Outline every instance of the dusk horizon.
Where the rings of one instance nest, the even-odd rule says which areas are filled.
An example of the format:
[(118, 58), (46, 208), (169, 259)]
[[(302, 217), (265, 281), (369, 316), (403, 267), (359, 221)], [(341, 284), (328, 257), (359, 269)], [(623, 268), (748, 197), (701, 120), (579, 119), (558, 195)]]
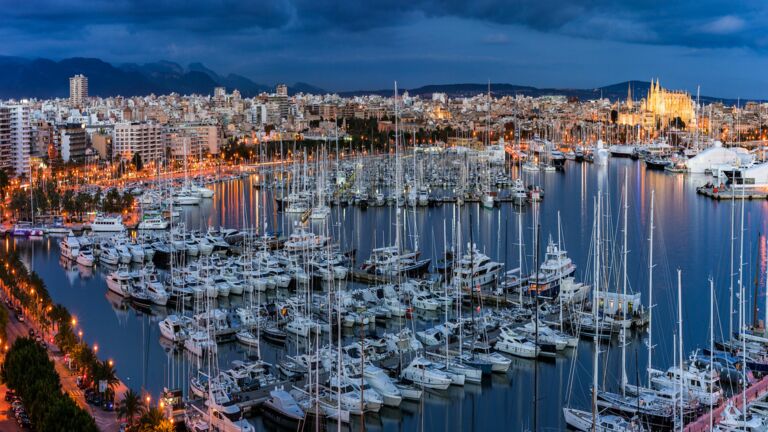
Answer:
[(720, 98), (768, 98), (768, 79), (759, 72), (768, 66), (768, 35), (761, 21), (768, 13), (768, 5), (746, 1), (722, 3), (713, 0), (670, 5), (636, 2), (497, 1), (487, 1), (471, 6), (455, 2), (429, 1), (351, 5), (293, 0), (251, 5), (235, 2), (149, 2), (128, 0), (114, 3), (66, 2), (47, 1), (42, 4), (15, 4), (0, 20), (4, 41), (0, 54), (33, 58), (92, 57), (115, 64), (170, 61), (185, 65), (200, 61), (220, 73), (236, 73), (264, 83), (301, 81), (340, 92), (384, 88), (397, 79), (405, 88), (437, 83), (502, 82), (552, 88), (591, 88), (632, 79), (660, 78), (669, 88), (697, 89)]

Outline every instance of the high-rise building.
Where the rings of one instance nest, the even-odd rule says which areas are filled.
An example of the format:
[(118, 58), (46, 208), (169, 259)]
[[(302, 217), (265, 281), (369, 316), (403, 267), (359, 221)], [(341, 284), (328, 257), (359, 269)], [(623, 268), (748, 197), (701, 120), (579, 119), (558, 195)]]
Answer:
[(288, 96), (288, 89), (286, 85), (284, 84), (278, 84), (276, 87), (276, 95), (279, 96)]
[(12, 153), (10, 119), (11, 117), (10, 108), (4, 106), (0, 106), (0, 169), (11, 175), (14, 175)]
[(225, 87), (215, 87), (214, 90), (213, 102), (215, 107), (222, 107), (225, 105), (226, 99), (226, 91)]
[(154, 123), (140, 122), (121, 122), (115, 124), (114, 139), (112, 145), (112, 158), (122, 157), (125, 160), (130, 161), (137, 153), (141, 155), (142, 162), (146, 164), (152, 161), (161, 161), (165, 153), (163, 126)]
[(70, 104), (77, 106), (82, 106), (84, 101), (88, 98), (88, 78), (81, 74), (79, 74), (69, 78), (70, 90)]
[(68, 124), (59, 128), (59, 137), (60, 149), (59, 153), (63, 162), (69, 162), (80, 163), (85, 162), (88, 148), (88, 137), (85, 128), (80, 124)]
[(0, 169), (2, 169), (12, 176), (21, 176), (27, 173), (29, 169), (32, 137), (32, 131), (30, 121), (30, 110), (28, 106), (22, 105), (10, 105), (6, 106), (0, 106)]

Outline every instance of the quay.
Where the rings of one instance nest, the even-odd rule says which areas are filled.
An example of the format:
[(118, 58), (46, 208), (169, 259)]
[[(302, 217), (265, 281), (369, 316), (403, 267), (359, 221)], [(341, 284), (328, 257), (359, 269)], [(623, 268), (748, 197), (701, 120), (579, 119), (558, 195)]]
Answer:
[(768, 199), (768, 189), (764, 188), (754, 188), (742, 190), (735, 190), (732, 188), (723, 188), (702, 186), (696, 189), (698, 194), (717, 200), (745, 199), (750, 200), (764, 200)]
[(393, 279), (384, 275), (380, 275), (371, 273), (358, 269), (350, 269), (348, 276), (352, 281), (356, 282), (365, 283), (371, 285), (390, 283)]
[[(746, 390), (746, 400), (748, 404), (768, 394), (768, 376), (766, 376)], [(717, 425), (720, 419), (720, 416), (727, 406), (731, 404), (738, 409), (742, 411), (742, 405), (743, 397), (741, 392), (735, 394), (729, 399), (720, 404), (720, 406), (714, 409), (712, 413), (713, 425)], [(685, 426), (684, 432), (701, 432), (710, 431), (709, 426), (710, 412), (706, 412), (696, 420)]]

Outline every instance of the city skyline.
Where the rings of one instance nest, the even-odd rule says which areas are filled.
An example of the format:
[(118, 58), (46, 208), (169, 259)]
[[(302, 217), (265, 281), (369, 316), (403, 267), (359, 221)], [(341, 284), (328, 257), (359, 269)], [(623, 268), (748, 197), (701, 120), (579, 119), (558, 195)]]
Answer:
[(670, 87), (693, 91), (700, 84), (703, 94), (731, 98), (768, 98), (765, 79), (760, 72), (768, 63), (765, 52), (768, 34), (758, 25), (768, 10), (757, 2), (685, 2), (674, 5), (630, 1), (620, 5), (598, 2), (526, 1), (520, 2), (486, 1), (479, 4), (463, 5), (450, 2), (418, 2), (354, 5), (286, 0), (265, 5), (251, 5), (237, 2), (147, 3), (139, 1), (91, 4), (72, 2), (41, 5), (13, 4), (0, 20), (2, 36), (7, 42), (0, 54), (33, 58), (96, 57), (115, 64), (128, 62), (147, 63), (164, 60), (185, 64), (201, 61), (218, 73), (237, 73), (263, 84), (306, 82), (331, 91), (387, 89), (395, 79), (405, 88), (431, 84), (500, 82), (541, 87), (593, 88), (628, 80), (647, 80), (658, 76)]

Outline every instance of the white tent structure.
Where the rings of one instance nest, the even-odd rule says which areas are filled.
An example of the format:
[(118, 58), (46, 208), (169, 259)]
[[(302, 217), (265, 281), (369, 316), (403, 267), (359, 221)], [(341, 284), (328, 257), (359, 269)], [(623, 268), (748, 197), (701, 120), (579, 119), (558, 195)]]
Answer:
[(741, 175), (743, 179), (743, 183), (746, 187), (755, 186), (768, 186), (768, 162), (763, 163), (755, 165), (749, 168), (742, 170)]
[(724, 170), (728, 170), (751, 164), (752, 159), (751, 155), (744, 149), (738, 148), (723, 148), (721, 141), (716, 141), (712, 147), (704, 150), (697, 155), (685, 162), (689, 172), (699, 174), (704, 173), (707, 171), (718, 172)]

